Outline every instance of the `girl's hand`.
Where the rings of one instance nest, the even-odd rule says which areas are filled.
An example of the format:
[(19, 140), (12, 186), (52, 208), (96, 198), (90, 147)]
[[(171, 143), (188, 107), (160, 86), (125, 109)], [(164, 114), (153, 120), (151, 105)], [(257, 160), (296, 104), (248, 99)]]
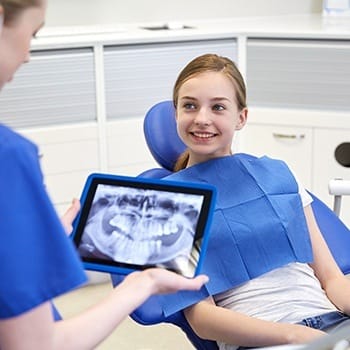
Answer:
[(61, 221), (67, 235), (68, 235), (72, 232), (73, 228), (72, 224), (73, 222), (80, 210), (80, 203), (78, 199), (74, 198), (71, 204), (71, 205), (66, 211), (61, 218)]

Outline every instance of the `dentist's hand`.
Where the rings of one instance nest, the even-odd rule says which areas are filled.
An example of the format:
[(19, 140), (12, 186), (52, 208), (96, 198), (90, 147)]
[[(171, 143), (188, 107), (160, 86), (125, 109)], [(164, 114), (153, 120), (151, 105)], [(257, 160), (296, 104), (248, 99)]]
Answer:
[(180, 275), (174, 272), (169, 271), (161, 268), (151, 268), (138, 272), (134, 272), (130, 274), (125, 278), (124, 283), (134, 283), (137, 281), (141, 284), (145, 291), (148, 288), (149, 295), (158, 294), (163, 294), (172, 293), (176, 292), (180, 290), (199, 290), (204, 284), (208, 282), (209, 278), (205, 275), (199, 275), (193, 278), (187, 278)]

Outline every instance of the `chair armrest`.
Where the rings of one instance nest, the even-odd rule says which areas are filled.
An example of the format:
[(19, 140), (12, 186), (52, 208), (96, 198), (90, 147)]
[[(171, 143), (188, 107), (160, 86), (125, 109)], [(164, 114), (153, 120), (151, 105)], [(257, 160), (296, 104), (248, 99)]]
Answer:
[(350, 195), (350, 181), (348, 180), (338, 179), (334, 179), (329, 181), (328, 189), (330, 194), (334, 196), (334, 199), (333, 210), (338, 217), (340, 214), (341, 203), (341, 199), (343, 195)]
[(336, 179), (334, 179), (329, 181), (329, 187), (328, 185), (329, 193), (332, 195), (350, 195), (350, 180)]

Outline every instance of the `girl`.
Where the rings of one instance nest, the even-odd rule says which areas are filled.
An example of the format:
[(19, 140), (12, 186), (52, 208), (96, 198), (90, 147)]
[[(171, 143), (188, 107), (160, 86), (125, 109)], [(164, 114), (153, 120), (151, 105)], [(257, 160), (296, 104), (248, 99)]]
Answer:
[[(73, 246), (67, 237), (44, 188), (41, 170), (39, 165), (37, 147), (29, 141), (0, 123), (0, 256), (1, 264), (0, 297), (0, 349), (46, 349), (92, 349), (109, 335), (120, 322), (133, 310), (145, 301), (150, 295), (174, 292), (180, 289), (198, 289), (207, 281), (207, 277), (201, 276), (191, 280), (164, 270), (151, 269), (131, 274), (101, 302), (85, 312), (67, 321), (54, 322), (49, 300), (84, 283), (86, 278)], [(11, 80), (18, 67), (29, 60), (29, 48), (31, 39), (43, 25), (46, 6), (46, 0), (0, 0), (0, 88)], [(71, 224), (79, 209), (79, 203), (75, 201), (62, 220), (65, 227), (70, 230)]]
[(247, 120), (246, 90), (243, 78), (233, 62), (227, 58), (209, 54), (195, 58), (183, 69), (174, 85), (173, 102), (176, 109), (177, 132), (188, 148), (175, 165), (176, 172), (166, 178), (170, 180), (208, 182), (217, 187), (217, 204), (203, 270), (210, 277), (210, 281), (200, 292), (187, 294), (184, 301), (175, 297), (163, 307), (167, 315), (182, 308), (193, 329), (200, 337), (217, 341), (221, 349), (236, 349), (240, 347), (258, 347), (282, 344), (303, 344), (350, 323), (350, 282), (338, 268), (320, 232), (310, 205), (312, 200), (308, 193), (299, 185), (288, 168), (283, 162), (266, 157), (258, 158), (245, 154), (232, 154), (231, 147), (235, 131), (243, 128)]

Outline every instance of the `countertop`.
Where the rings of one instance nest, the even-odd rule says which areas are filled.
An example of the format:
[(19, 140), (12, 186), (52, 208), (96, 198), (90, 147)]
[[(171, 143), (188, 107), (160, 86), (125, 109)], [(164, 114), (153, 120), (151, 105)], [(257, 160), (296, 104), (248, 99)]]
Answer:
[[(128, 23), (117, 25), (110, 24), (85, 26), (61, 27), (44, 27), (32, 42), (32, 48), (37, 49), (66, 47), (80, 47), (100, 44), (107, 45), (139, 44), (146, 43), (169, 42), (192, 40), (246, 37), (268, 38), (315, 39), (350, 40), (350, 18), (332, 18), (323, 17), (320, 13), (311, 15), (299, 15), (263, 17), (236, 18), (200, 21), (187, 21), (183, 23)], [(165, 27), (168, 25), (169, 29), (146, 29), (143, 27)]]

